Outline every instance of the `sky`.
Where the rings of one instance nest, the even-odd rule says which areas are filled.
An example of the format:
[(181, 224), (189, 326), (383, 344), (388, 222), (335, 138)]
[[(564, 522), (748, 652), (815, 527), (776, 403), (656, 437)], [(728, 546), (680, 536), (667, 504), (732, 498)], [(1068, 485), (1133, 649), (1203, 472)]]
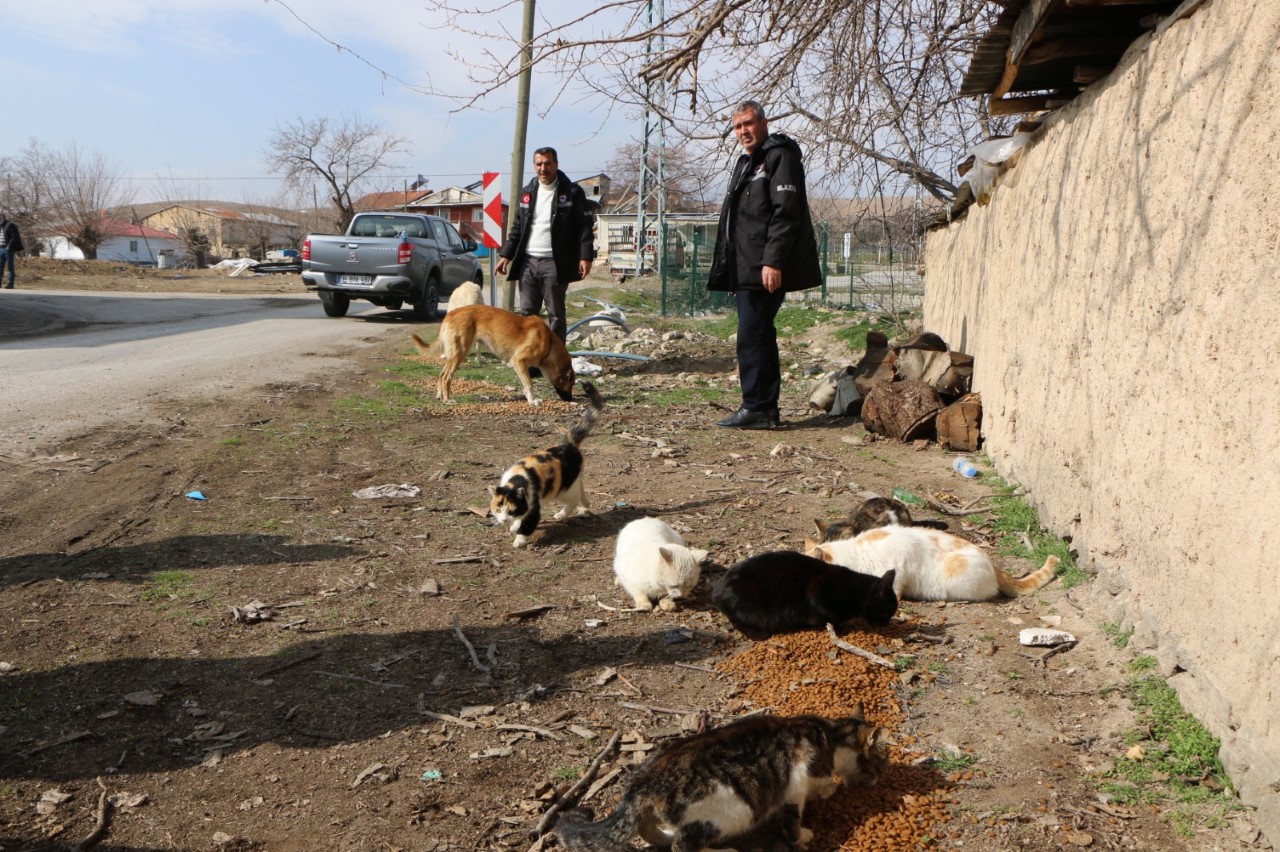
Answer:
[[(18, 154), (32, 138), (57, 151), (75, 143), (82, 152), (102, 153), (129, 181), (136, 202), (186, 197), (230, 201), (271, 199), (282, 187), (264, 161), (274, 129), (296, 118), (358, 116), (408, 138), (411, 151), (386, 172), (388, 189), (422, 173), (433, 189), (476, 182), (484, 171), (500, 171), (503, 196), (507, 196), (515, 119), (515, 86), (459, 113), (455, 103), (414, 90), (404, 83), (454, 93), (474, 92), (462, 66), (446, 50), (509, 52), (510, 48), (448, 30), (420, 0), (96, 0), (37, 0), (4, 4), (0, 74), (9, 95), (0, 125), (0, 156)], [(641, 120), (577, 96), (557, 98), (557, 83), (534, 71), (524, 178), (530, 179), (532, 149), (547, 144), (558, 149), (561, 168), (575, 180), (602, 172), (620, 145), (639, 140)], [(521, 8), (518, 2), (493, 13), (493, 29), (519, 33)], [(538, 0), (539, 13), (555, 15), (557, 5), (573, 10), (578, 0)]]

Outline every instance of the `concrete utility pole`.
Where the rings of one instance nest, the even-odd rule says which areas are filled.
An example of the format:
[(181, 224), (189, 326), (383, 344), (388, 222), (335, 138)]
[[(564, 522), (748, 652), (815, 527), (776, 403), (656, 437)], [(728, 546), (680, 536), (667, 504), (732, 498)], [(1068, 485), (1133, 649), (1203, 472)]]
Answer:
[[(532, 46), (534, 22), (535, 0), (524, 0), (521, 57), (521, 67), (518, 79), (517, 110), (511, 164), (511, 179), (506, 230), (510, 227), (519, 207), (520, 193), (523, 183), (523, 169), (526, 153), (526, 141), (531, 81)], [(514, 309), (514, 287), (510, 281), (503, 281), (502, 307), (509, 311)]]

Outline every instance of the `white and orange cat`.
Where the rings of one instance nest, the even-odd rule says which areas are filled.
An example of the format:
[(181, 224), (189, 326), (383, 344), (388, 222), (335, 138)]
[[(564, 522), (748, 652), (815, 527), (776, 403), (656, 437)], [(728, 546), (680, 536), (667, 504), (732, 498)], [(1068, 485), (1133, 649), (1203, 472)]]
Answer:
[(1003, 595), (1015, 597), (1036, 591), (1054, 579), (1059, 559), (1049, 555), (1043, 567), (1020, 579), (996, 567), (984, 551), (972, 542), (939, 530), (891, 525), (866, 531), (853, 538), (819, 544), (806, 539), (806, 552), (811, 556), (866, 574), (882, 576), (891, 570), (896, 571), (894, 590), (900, 599), (927, 601), (984, 601)]
[(662, 611), (675, 610), (677, 601), (690, 593), (700, 578), (701, 564), (709, 555), (707, 550), (687, 548), (682, 537), (668, 524), (658, 518), (646, 517), (631, 521), (620, 531), (616, 544), (614, 561), (615, 581), (632, 599), (637, 609), (653, 610), (655, 600)]

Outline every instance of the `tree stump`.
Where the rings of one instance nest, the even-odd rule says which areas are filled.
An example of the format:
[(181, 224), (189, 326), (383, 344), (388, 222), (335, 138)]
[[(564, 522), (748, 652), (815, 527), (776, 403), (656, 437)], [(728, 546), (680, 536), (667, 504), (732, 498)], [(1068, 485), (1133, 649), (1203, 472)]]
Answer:
[(879, 384), (870, 389), (863, 402), (861, 415), (865, 427), (871, 432), (906, 441), (932, 437), (934, 433), (934, 419), (943, 406), (940, 396), (933, 388), (923, 382), (909, 380), (907, 381)]
[(980, 394), (971, 393), (964, 396), (938, 413), (936, 419), (937, 438), (940, 444), (953, 450), (968, 452), (977, 451), (981, 440), (980, 431), (982, 410)]

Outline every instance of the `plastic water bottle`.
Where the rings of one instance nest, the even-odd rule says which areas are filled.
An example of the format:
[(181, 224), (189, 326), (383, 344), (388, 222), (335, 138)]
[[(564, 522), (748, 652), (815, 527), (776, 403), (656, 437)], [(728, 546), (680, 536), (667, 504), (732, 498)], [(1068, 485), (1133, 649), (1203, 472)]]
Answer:
[(953, 470), (960, 475), (966, 478), (976, 478), (979, 474), (977, 469), (969, 459), (962, 457), (957, 457), (952, 464)]

